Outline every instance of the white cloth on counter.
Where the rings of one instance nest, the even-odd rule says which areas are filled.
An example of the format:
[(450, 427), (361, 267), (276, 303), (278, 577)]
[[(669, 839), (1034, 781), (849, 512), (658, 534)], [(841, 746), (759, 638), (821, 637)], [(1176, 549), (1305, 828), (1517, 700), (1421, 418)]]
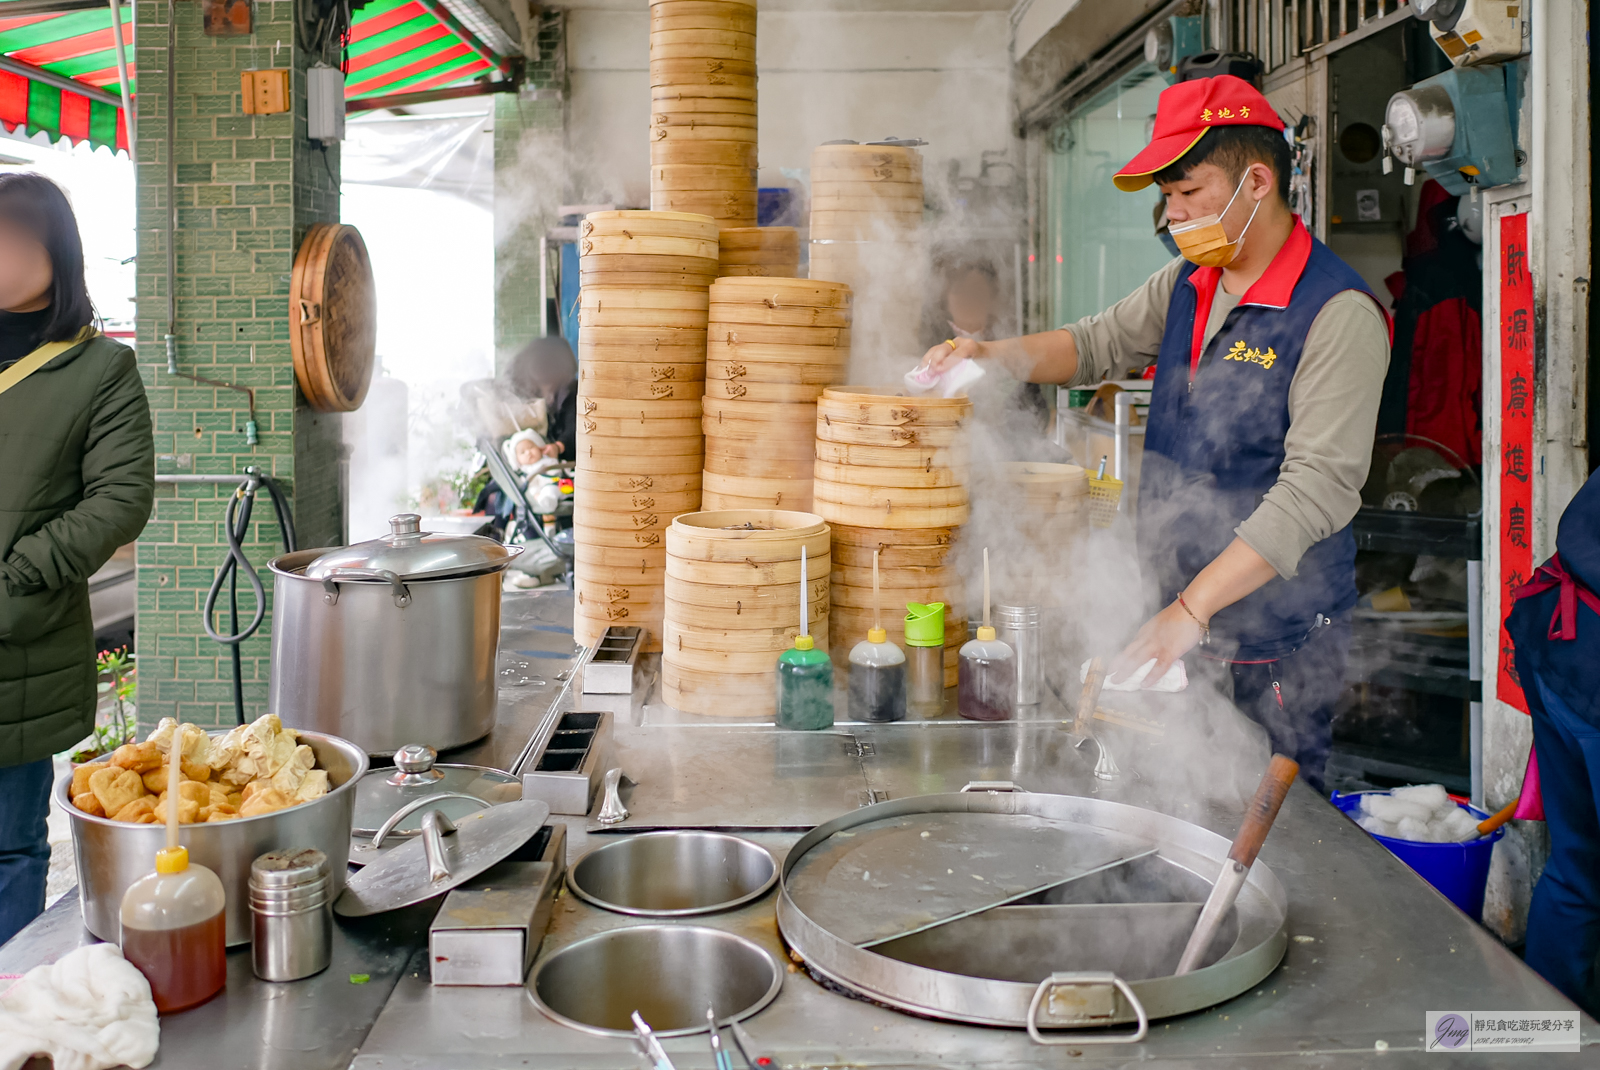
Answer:
[(1449, 797), (1443, 785), (1429, 784), (1397, 788), (1388, 793), (1363, 793), (1355, 816), (1358, 824), (1369, 833), (1416, 842), (1451, 843), (1474, 837), (1479, 820)]
[[(1184, 663), (1180, 660), (1174, 661), (1164, 674), (1152, 684), (1145, 686), (1145, 678), (1154, 668), (1157, 660), (1151, 659), (1121, 681), (1113, 682), (1108, 678), (1102, 689), (1109, 691), (1127, 691), (1146, 690), (1164, 693), (1176, 693), (1185, 690), (1188, 682)], [(1084, 662), (1080, 670), (1080, 683), (1086, 680), (1092, 660)]]
[(116, 944), (99, 943), (75, 949), (56, 962), (33, 968), (0, 996), (0, 1070), (17, 1070), (35, 1056), (49, 1056), (56, 1070), (99, 1070), (124, 1065), (138, 1070), (152, 1062), (159, 1045), (158, 1018), (149, 983), (136, 967), (127, 961)]

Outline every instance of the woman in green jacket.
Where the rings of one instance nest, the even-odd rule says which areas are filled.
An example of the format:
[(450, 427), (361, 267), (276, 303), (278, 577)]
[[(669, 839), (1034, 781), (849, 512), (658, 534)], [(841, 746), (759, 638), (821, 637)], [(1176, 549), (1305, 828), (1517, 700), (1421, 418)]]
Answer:
[(42, 175), (0, 174), (0, 942), (6, 941), (43, 910), (49, 854), (46, 829), (53, 755), (81, 741), (93, 727), (97, 697), (93, 627), (86, 580), (120, 547), (136, 538), (150, 515), (154, 484), (151, 416), (134, 353), (93, 330), (94, 312), (86, 289), (82, 245), (73, 211), (62, 191)]

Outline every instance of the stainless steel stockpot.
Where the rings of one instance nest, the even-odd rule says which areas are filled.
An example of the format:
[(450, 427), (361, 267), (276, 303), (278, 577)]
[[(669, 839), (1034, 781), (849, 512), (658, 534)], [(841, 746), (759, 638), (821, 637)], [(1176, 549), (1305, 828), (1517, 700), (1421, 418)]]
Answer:
[[(252, 916), (249, 901), (249, 877), (253, 860), (279, 848), (315, 848), (327, 856), (330, 899), (344, 888), (357, 783), (368, 768), (367, 754), (347, 740), (304, 730), (299, 739), (316, 753), (317, 766), (329, 772), (330, 790), (320, 798), (275, 812), (223, 822), (181, 825), (180, 840), (191, 860), (212, 870), (221, 879), (226, 897), (226, 942), (231, 946), (251, 942)], [(130, 824), (87, 814), (74, 807), (69, 799), (70, 772), (58, 780), (53, 791), (56, 804), (67, 814), (71, 825), (85, 928), (104, 941), (120, 942), (120, 905), (128, 886), (154, 870), (156, 852), (165, 846), (165, 825)]]
[(501, 572), (521, 550), (486, 538), (422, 533), (418, 515), (406, 513), (391, 519), (391, 535), (349, 547), (300, 551), (278, 557), (268, 564), (275, 577), (269, 707), (287, 726), (331, 733), (350, 739), (373, 755), (390, 755), (406, 744), (421, 743), (442, 751), (486, 736), (493, 726), (497, 696), (496, 663), (500, 622)]

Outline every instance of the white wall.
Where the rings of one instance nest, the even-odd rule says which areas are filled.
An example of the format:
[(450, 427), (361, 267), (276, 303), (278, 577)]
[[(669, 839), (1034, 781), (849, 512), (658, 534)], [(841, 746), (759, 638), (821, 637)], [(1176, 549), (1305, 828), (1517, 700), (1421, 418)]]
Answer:
[[(1009, 57), (1010, 28), (1007, 13), (989, 0), (971, 0), (968, 10), (818, 10), (818, 4), (762, 8), (757, 26), (760, 69), (760, 158), (763, 184), (777, 184), (779, 169), (806, 169), (814, 145), (834, 139), (873, 140), (888, 136), (924, 138), (928, 176), (943, 175), (951, 160), (960, 161), (967, 175), (976, 173), (982, 151), (1010, 148)], [(576, 7), (568, 11), (568, 61), (571, 91), (568, 118), (568, 143), (574, 175), (571, 199), (587, 203), (604, 201), (647, 206), (649, 153), (648, 12), (643, 0), (625, 7)]]

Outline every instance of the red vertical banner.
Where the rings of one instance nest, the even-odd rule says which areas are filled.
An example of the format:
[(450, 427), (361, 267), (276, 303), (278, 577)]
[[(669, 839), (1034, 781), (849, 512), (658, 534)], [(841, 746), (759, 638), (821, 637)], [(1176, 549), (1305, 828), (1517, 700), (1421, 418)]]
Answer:
[(1496, 694), (1501, 700), (1527, 713), (1528, 707), (1516, 672), (1512, 642), (1502, 623), (1513, 607), (1515, 590), (1524, 584), (1532, 572), (1532, 473), (1535, 455), (1533, 439), (1534, 384), (1534, 304), (1528, 245), (1527, 212), (1500, 218), (1500, 347), (1500, 424), (1499, 541), (1500, 621)]

